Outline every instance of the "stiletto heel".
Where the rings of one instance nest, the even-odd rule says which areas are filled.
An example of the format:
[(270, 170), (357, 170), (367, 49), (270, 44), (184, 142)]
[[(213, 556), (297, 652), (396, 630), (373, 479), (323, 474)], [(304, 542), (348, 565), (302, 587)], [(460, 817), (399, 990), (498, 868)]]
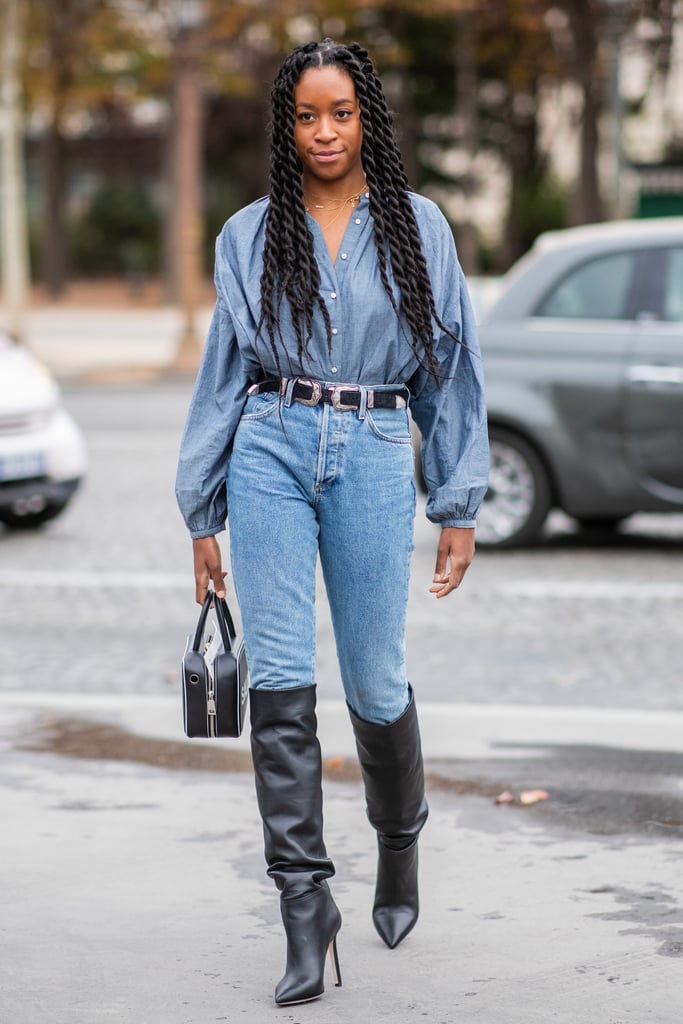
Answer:
[(328, 948), (331, 964), (333, 974), (333, 978), (335, 987), (341, 987), (342, 984), (337, 947), (336, 935), (332, 940)]

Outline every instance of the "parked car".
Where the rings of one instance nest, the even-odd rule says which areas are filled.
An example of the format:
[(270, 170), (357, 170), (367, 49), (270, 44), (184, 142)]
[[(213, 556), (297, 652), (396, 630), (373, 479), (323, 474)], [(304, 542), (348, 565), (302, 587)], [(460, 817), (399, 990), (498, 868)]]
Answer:
[(678, 217), (587, 226), (543, 235), (504, 279), (500, 296), (483, 317), (480, 328), (486, 382), (491, 444), (491, 482), (477, 532), (477, 545), (498, 548), (526, 545), (537, 539), (550, 509), (559, 507), (582, 526), (611, 529), (635, 512), (683, 512), (683, 219)]
[(34, 527), (58, 515), (68, 503), (83, 477), (86, 469), (86, 451), (81, 431), (61, 403), (59, 388), (47, 369), (24, 348), (16, 344), (0, 329), (0, 522), (9, 527)]

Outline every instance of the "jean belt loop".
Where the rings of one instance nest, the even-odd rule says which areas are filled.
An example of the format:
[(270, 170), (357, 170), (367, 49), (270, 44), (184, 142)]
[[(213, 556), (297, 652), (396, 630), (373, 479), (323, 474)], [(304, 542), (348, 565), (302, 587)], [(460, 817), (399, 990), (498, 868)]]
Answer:
[(281, 386), (281, 393), (284, 398), (284, 405), (287, 409), (291, 406), (293, 399), (293, 392), (296, 382), (295, 377), (290, 379), (283, 379)]
[(368, 395), (368, 388), (361, 386), (360, 389), (360, 401), (358, 415), (359, 420), (364, 420), (367, 411)]

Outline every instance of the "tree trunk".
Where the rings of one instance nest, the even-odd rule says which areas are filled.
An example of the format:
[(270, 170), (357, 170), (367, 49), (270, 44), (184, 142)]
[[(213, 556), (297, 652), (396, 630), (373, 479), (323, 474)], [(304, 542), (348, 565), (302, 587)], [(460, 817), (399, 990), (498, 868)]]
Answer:
[(179, 241), (178, 214), (176, 201), (178, 186), (177, 182), (178, 124), (177, 80), (178, 76), (177, 61), (174, 61), (173, 76), (169, 106), (169, 122), (164, 142), (163, 165), (164, 182), (163, 197), (163, 215), (162, 232), (164, 287), (167, 302), (171, 304), (179, 303)]
[(47, 7), (48, 50), (52, 72), (52, 105), (51, 118), (42, 144), (43, 210), (40, 256), (41, 279), (49, 294), (57, 298), (64, 290), (67, 282), (67, 259), (64, 216), (66, 169), (66, 148), (63, 133), (64, 113), (73, 84), (73, 73), (71, 62), (73, 46), (78, 44), (74, 39), (77, 13), (72, 8), (69, 0), (57, 0)]
[(574, 42), (574, 74), (581, 89), (583, 104), (581, 119), (579, 176), (570, 206), (570, 221), (574, 224), (596, 222), (603, 219), (604, 213), (599, 186), (597, 162), (599, 143), (598, 121), (604, 102), (603, 85), (598, 66), (598, 41), (599, 23), (590, 0), (574, 0), (566, 7)]
[[(542, 183), (544, 167), (538, 148), (538, 124), (536, 114), (537, 105), (535, 101), (533, 114), (516, 116), (511, 109), (508, 120), (512, 127), (512, 133), (507, 153), (510, 176), (510, 195), (503, 240), (501, 244), (501, 271), (507, 270), (530, 246), (534, 240), (530, 233), (529, 214), (529, 197)], [(510, 106), (514, 107), (514, 96), (510, 96)], [(535, 82), (534, 93), (537, 87)]]
[(477, 96), (478, 78), (476, 52), (476, 12), (465, 9), (458, 17), (456, 44), (454, 59), (456, 70), (456, 111), (459, 124), (459, 145), (468, 157), (468, 167), (460, 183), (465, 199), (465, 215), (456, 225), (456, 240), (459, 260), (466, 275), (476, 274), (479, 269), (479, 245), (475, 224), (471, 215), (470, 200), (476, 188), (473, 164), (476, 156), (479, 142)]
[(187, 31), (180, 39), (177, 48), (173, 112), (174, 116), (173, 138), (175, 143), (172, 165), (173, 178), (172, 223), (169, 235), (175, 250), (174, 259), (177, 292), (183, 320), (180, 348), (173, 364), (178, 367), (195, 369), (199, 363), (203, 346), (197, 334), (197, 319), (203, 274), (202, 257), (203, 213), (202, 193), (203, 149), (203, 111), (198, 40), (192, 31)]
[(22, 146), (23, 137), (19, 87), (20, 19), (19, 0), (6, 0), (2, 14), (2, 41), (0, 77), (0, 111), (2, 118), (0, 145), (2, 162), (0, 166), (0, 192), (2, 199), (0, 222), (2, 229), (2, 241), (0, 262), (2, 266), (2, 289), (8, 331), (18, 342), (23, 340), (24, 324), (29, 278), (25, 186)]
[(40, 265), (43, 285), (51, 296), (56, 297), (63, 293), (67, 282), (67, 261), (64, 222), (65, 143), (62, 135), (59, 115), (55, 113), (52, 121), (48, 127), (42, 143), (43, 207)]

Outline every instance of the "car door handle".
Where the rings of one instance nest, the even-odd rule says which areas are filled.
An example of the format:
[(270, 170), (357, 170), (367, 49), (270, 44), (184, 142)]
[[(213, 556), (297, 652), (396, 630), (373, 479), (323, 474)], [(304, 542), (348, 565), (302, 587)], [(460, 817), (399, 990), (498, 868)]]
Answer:
[(635, 384), (652, 385), (672, 384), (677, 385), (683, 385), (683, 368), (669, 365), (632, 365), (627, 368), (627, 377), (630, 382)]

